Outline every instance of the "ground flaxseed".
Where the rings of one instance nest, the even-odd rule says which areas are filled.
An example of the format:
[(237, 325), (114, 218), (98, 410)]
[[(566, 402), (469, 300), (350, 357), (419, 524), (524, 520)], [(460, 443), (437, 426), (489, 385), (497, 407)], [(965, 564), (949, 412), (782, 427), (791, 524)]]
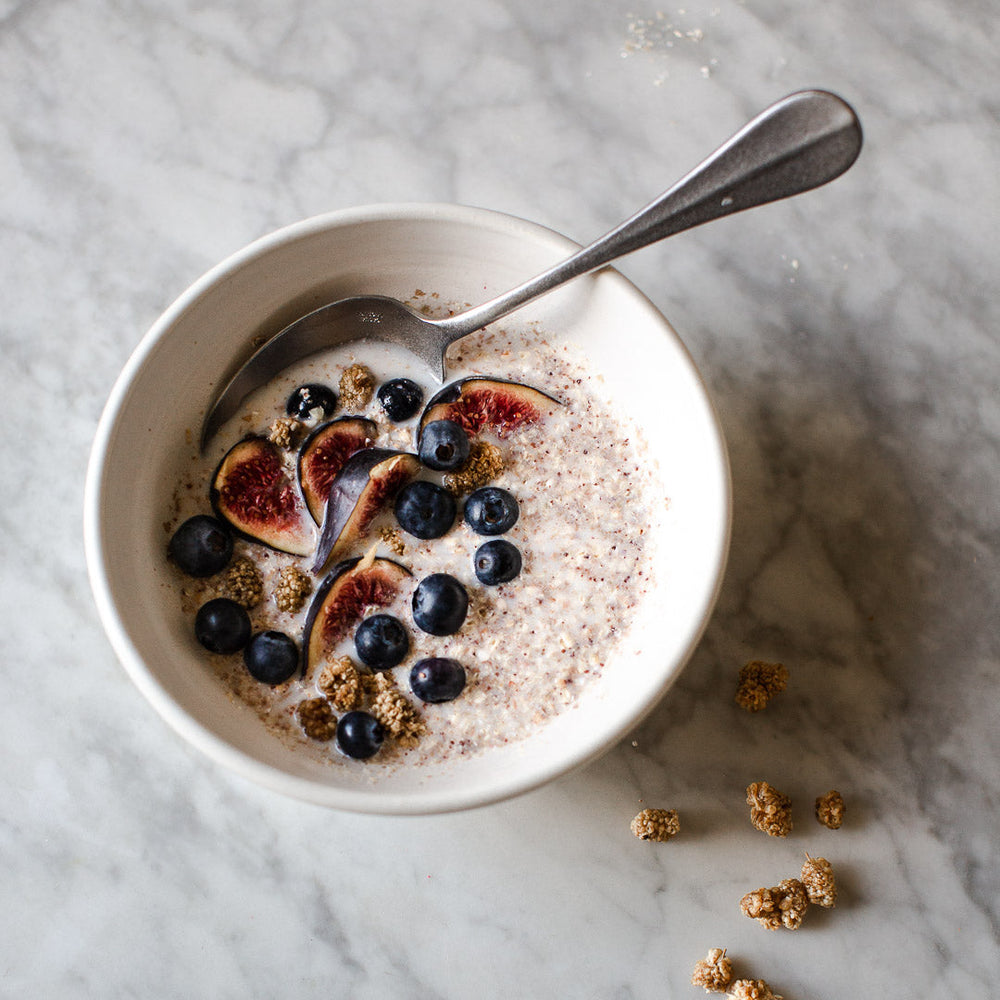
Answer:
[(708, 992), (726, 992), (732, 978), (732, 966), (725, 949), (714, 948), (709, 950), (705, 958), (697, 963), (692, 973), (691, 982), (692, 986), (700, 986)]
[(263, 595), (263, 580), (261, 574), (252, 560), (246, 557), (239, 557), (232, 562), (225, 572), (222, 581), (222, 589), (225, 595), (245, 608), (250, 609), (256, 606), (260, 601)]
[(746, 799), (750, 809), (750, 820), (754, 827), (771, 836), (784, 837), (792, 830), (791, 799), (764, 781), (751, 783), (746, 790)]
[(648, 808), (643, 810), (634, 817), (630, 825), (631, 832), (639, 839), (666, 842), (679, 832), (679, 818), (675, 809)]
[(307, 736), (317, 741), (328, 742), (336, 735), (336, 719), (330, 704), (325, 697), (302, 700), (295, 709), (299, 722)]
[(757, 712), (764, 708), (772, 697), (785, 689), (789, 675), (787, 668), (781, 663), (772, 663), (756, 660), (747, 663), (740, 669), (735, 700), (741, 707), (750, 712)]
[(349, 412), (359, 412), (371, 401), (374, 391), (376, 382), (373, 374), (366, 366), (355, 362), (344, 370), (339, 381), (340, 402), (343, 409)]
[(846, 807), (844, 800), (840, 792), (836, 790), (831, 790), (815, 799), (815, 815), (820, 823), (830, 829), (838, 829), (842, 824)]

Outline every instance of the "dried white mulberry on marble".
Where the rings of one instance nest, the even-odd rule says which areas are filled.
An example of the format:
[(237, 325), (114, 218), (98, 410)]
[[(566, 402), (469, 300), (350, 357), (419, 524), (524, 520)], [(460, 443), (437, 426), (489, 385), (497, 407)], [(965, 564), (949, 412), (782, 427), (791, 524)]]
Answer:
[(678, 813), (674, 809), (646, 808), (636, 815), (631, 822), (630, 827), (633, 834), (639, 839), (666, 842), (677, 834), (680, 828)]
[(756, 660), (744, 665), (739, 672), (737, 689), (735, 699), (740, 706), (750, 712), (757, 712), (763, 709), (774, 696), (786, 688), (789, 675), (787, 668), (782, 663), (772, 663)]
[(807, 854), (806, 861), (802, 864), (801, 875), (801, 880), (805, 887), (810, 902), (825, 908), (831, 908), (835, 906), (837, 897), (837, 888), (832, 866), (828, 860), (822, 857), (814, 858)]
[(830, 829), (837, 829), (842, 825), (846, 808), (844, 800), (840, 792), (836, 790), (831, 790), (815, 799), (815, 815), (820, 823)]
[(726, 956), (726, 949), (713, 948), (709, 950), (705, 958), (696, 963), (691, 979), (691, 985), (700, 986), (707, 992), (726, 992), (733, 975), (731, 962)]
[(792, 830), (791, 799), (764, 781), (751, 783), (746, 789), (746, 799), (750, 809), (750, 820), (755, 828), (771, 836), (784, 837)]
[(778, 886), (759, 888), (745, 894), (740, 901), (740, 910), (747, 916), (756, 920), (767, 929), (774, 930), (782, 927), (792, 930), (798, 929), (809, 906), (809, 897), (805, 886), (799, 879), (784, 879)]
[(784, 1000), (781, 996), (773, 993), (766, 981), (758, 979), (740, 979), (733, 983), (731, 991), (727, 995), (730, 1000)]

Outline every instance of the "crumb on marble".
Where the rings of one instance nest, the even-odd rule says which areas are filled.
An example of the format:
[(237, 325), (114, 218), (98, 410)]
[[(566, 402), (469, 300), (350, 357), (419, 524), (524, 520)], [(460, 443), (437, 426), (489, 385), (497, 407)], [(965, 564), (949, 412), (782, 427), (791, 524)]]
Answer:
[(327, 742), (333, 738), (336, 732), (336, 720), (331, 705), (325, 697), (301, 700), (296, 709), (296, 713), (301, 726), (308, 737), (321, 742)]
[(630, 825), (631, 832), (639, 839), (666, 842), (678, 833), (680, 827), (678, 813), (674, 809), (648, 808), (643, 810), (634, 817)]
[(829, 829), (837, 829), (842, 825), (846, 807), (844, 800), (840, 792), (836, 790), (831, 790), (815, 799), (815, 814), (818, 821)]
[(230, 564), (225, 572), (222, 581), (222, 589), (225, 595), (246, 609), (251, 609), (257, 605), (263, 596), (263, 581), (262, 576), (255, 563), (247, 557), (239, 557)]
[(363, 409), (371, 401), (375, 387), (375, 378), (371, 371), (365, 366), (358, 362), (347, 367), (342, 374), (339, 381), (340, 403), (345, 410), (357, 412)]
[(789, 672), (783, 664), (755, 660), (747, 663), (740, 669), (735, 701), (748, 712), (757, 712), (763, 709), (774, 696), (786, 688), (789, 676)]
[(300, 610), (306, 598), (312, 590), (312, 582), (308, 575), (295, 565), (290, 565), (285, 567), (280, 571), (274, 593), (274, 601), (279, 610), (294, 613)]
[(503, 454), (500, 448), (489, 442), (477, 440), (471, 442), (469, 457), (460, 469), (443, 477), (443, 483), (446, 489), (455, 496), (464, 495), (495, 480), (502, 472), (504, 468)]
[(345, 712), (359, 708), (363, 700), (363, 693), (359, 671), (350, 656), (342, 656), (323, 666), (317, 680), (317, 687), (329, 700), (336, 709)]
[(268, 440), (279, 448), (288, 449), (295, 447), (302, 431), (304, 424), (296, 418), (288, 416), (283, 416), (274, 420), (269, 429)]
[(696, 963), (691, 979), (691, 985), (700, 986), (707, 992), (726, 992), (732, 978), (732, 966), (725, 949), (711, 948), (705, 958)]
[(835, 907), (837, 895), (837, 889), (832, 866), (828, 860), (822, 857), (814, 858), (807, 854), (801, 870), (801, 881), (805, 887), (810, 902), (825, 908)]
[(766, 981), (758, 979), (741, 979), (734, 982), (731, 990), (727, 995), (730, 1000), (784, 1000), (781, 996), (773, 993)]
[(750, 821), (755, 828), (771, 836), (786, 837), (793, 827), (791, 812), (791, 799), (764, 781), (751, 783), (746, 790), (746, 800), (750, 808)]

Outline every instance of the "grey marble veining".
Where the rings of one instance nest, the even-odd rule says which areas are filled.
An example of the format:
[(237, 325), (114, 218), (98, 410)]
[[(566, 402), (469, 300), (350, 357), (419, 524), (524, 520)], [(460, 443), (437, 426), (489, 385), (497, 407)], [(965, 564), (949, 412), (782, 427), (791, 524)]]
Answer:
[[(0, 995), (14, 997), (687, 998), (692, 965), (710, 946), (727, 947), (742, 974), (765, 977), (786, 999), (991, 997), (1000, 981), (1000, 632), (997, 623), (1000, 533), (1000, 312), (996, 300), (1000, 175), (996, 55), (1000, 21), (995, 3), (831, 4), (721, 0), (659, 8), (618, 0), (323, 3), (0, 0), (0, 402), (6, 427), (0, 483), (5, 623), (0, 638), (4, 690)], [(728, 434), (735, 488), (734, 541), (717, 614), (679, 683), (631, 738), (590, 767), (527, 797), (469, 814), (383, 821), (330, 813), (261, 791), (201, 759), (168, 730), (124, 676), (100, 630), (86, 581), (80, 527), (82, 477), (97, 417), (117, 373), (151, 321), (208, 266), (273, 228), (328, 209), (397, 200), (458, 201), (520, 214), (587, 241), (651, 199), (768, 101), (804, 86), (827, 86), (853, 101), (866, 127), (866, 148), (853, 171), (826, 189), (679, 236), (620, 265), (674, 322), (704, 372)], [(835, 862), (842, 901), (795, 932), (767, 933), (737, 911), (742, 892), (792, 874), (807, 851)], [(747, 826), (742, 788), (763, 776), (793, 796), (799, 821), (787, 842), (772, 842)], [(749, 717), (732, 703), (733, 674), (747, 658), (783, 659), (794, 681), (764, 714)], [(683, 834), (667, 846), (636, 842), (627, 823), (643, 803), (677, 807)], [(850, 806), (844, 829), (826, 832), (808, 817), (808, 802), (831, 786), (841, 788)]]

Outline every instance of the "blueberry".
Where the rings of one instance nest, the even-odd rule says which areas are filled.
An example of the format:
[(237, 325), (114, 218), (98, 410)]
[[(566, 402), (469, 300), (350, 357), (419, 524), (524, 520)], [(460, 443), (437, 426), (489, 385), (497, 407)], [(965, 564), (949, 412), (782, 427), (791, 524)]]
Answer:
[(474, 570), (480, 582), (487, 585), (496, 585), (510, 581), (520, 573), (522, 565), (521, 555), (516, 546), (504, 539), (496, 539), (485, 543), (478, 548), (474, 557)]
[(207, 515), (195, 515), (182, 523), (171, 538), (168, 547), (168, 554), (182, 571), (194, 577), (206, 577), (219, 572), (227, 565), (233, 555), (233, 538), (228, 528), (222, 521)]
[(253, 635), (243, 653), (244, 662), (249, 672), (256, 680), (272, 686), (280, 684), (289, 679), (295, 672), (299, 663), (299, 650), (294, 640), (280, 631), (268, 630)]
[(423, 401), (423, 391), (417, 383), (410, 379), (401, 377), (392, 379), (382, 384), (377, 391), (377, 397), (389, 419), (398, 423), (409, 419), (415, 415)]
[(412, 668), (409, 676), (411, 691), (424, 702), (437, 703), (453, 700), (463, 691), (466, 681), (466, 672), (458, 661), (448, 658), (433, 657), (420, 660)]
[(199, 643), (212, 652), (228, 654), (236, 652), (244, 647), (250, 639), (252, 629), (249, 615), (244, 608), (229, 598), (215, 598), (202, 605), (195, 618), (195, 633)]
[(357, 628), (354, 638), (358, 658), (366, 665), (376, 670), (386, 670), (396, 666), (404, 659), (409, 650), (409, 637), (406, 629), (400, 620), (388, 614), (376, 614), (363, 620)]
[(311, 383), (297, 387), (291, 394), (286, 404), (286, 412), (289, 416), (293, 416), (301, 419), (309, 419), (315, 409), (320, 409), (324, 419), (330, 417), (336, 409), (338, 400), (335, 392), (327, 386), (321, 384)]
[(497, 487), (486, 486), (475, 490), (466, 500), (464, 510), (464, 518), (469, 527), (477, 534), (489, 536), (502, 534), (510, 529), (518, 520), (519, 510), (517, 500), (507, 491)]
[(426, 577), (418, 584), (412, 599), (413, 618), (416, 625), (423, 631), (433, 635), (449, 635), (458, 631), (465, 618), (468, 605), (468, 595), (463, 585), (456, 579), (448, 574), (438, 573)]
[(384, 740), (384, 730), (379, 721), (367, 712), (356, 710), (345, 713), (339, 720), (336, 731), (336, 741), (340, 750), (349, 757), (357, 759), (368, 759), (378, 752)]
[(470, 444), (468, 437), (460, 424), (451, 420), (436, 420), (428, 423), (421, 432), (419, 446), (419, 456), (422, 463), (429, 468), (439, 471), (451, 471), (457, 469), (469, 458)]
[(456, 504), (454, 498), (442, 487), (434, 483), (419, 480), (408, 483), (400, 490), (395, 501), (394, 512), (399, 525), (408, 533), (420, 539), (431, 539), (443, 536), (453, 525), (456, 515)]

